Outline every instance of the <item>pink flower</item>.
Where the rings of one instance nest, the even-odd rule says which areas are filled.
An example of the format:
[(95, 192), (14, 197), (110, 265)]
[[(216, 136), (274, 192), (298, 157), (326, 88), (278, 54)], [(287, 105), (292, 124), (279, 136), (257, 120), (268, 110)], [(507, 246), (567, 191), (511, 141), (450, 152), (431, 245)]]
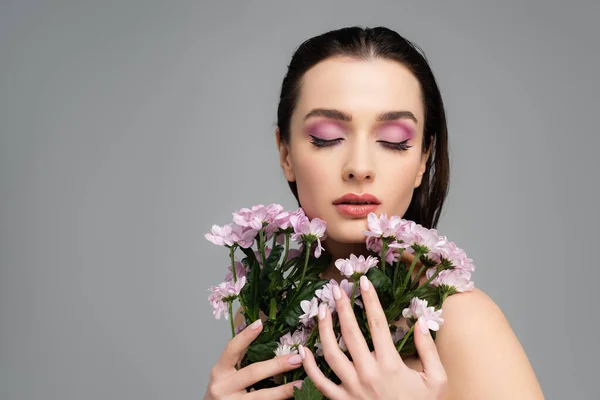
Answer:
[(310, 301), (306, 300), (302, 300), (300, 304), (304, 314), (299, 317), (299, 321), (305, 326), (311, 326), (314, 321), (314, 317), (318, 315), (318, 298), (314, 297)]
[(213, 225), (210, 233), (205, 234), (205, 238), (213, 243), (213, 244), (221, 246), (233, 246), (234, 242), (232, 238), (232, 224), (221, 227), (217, 225)]
[[(428, 229), (418, 224), (417, 224), (414, 229), (412, 233), (412, 239), (404, 240), (412, 245), (416, 244), (420, 246), (426, 247), (429, 249), (429, 253), (438, 254), (443, 245), (447, 242), (439, 237), (435, 229)], [(409, 253), (414, 253), (414, 249), (408, 248)]]
[(299, 242), (306, 240), (315, 241), (317, 242), (317, 244), (314, 255), (316, 258), (320, 258), (321, 252), (324, 249), (321, 244), (321, 239), (326, 239), (326, 222), (318, 218), (314, 218), (313, 220), (309, 221), (308, 217), (299, 215), (292, 215), (290, 218), (290, 223), (294, 229), (294, 233), (291, 238), (293, 240)]
[[(257, 260), (259, 264), (261, 269), (262, 269), (263, 265), (262, 264), (262, 260), (260, 254), (261, 253), (257, 250), (255, 250), (254, 253)], [(266, 247), (264, 248), (265, 254), (265, 258), (266, 260), (269, 256), (272, 250), (271, 248)]]
[(250, 228), (243, 227), (234, 223), (220, 227), (217, 225), (213, 225), (210, 233), (205, 234), (205, 238), (215, 244), (221, 246), (232, 246), (236, 243), (245, 248), (251, 247), (258, 232)]
[[(386, 262), (390, 264), (395, 263), (399, 258), (399, 252), (397, 249), (401, 248), (405, 248), (409, 246), (408, 244), (401, 243), (393, 242), (388, 244), (388, 248), (386, 252)], [(367, 249), (372, 251), (376, 253), (381, 253), (383, 244), (382, 239), (377, 237), (369, 236), (366, 240), (366, 245)]]
[(392, 339), (394, 343), (396, 343), (403, 339), (406, 333), (401, 327), (398, 327), (396, 331), (395, 332), (391, 332)]
[(343, 352), (348, 351), (347, 347), (345, 343), (342, 335), (340, 335), (339, 338), (338, 342), (338, 346)]
[(471, 273), (475, 271), (475, 267), (472, 263), (473, 260), (467, 257), (466, 253), (462, 249), (458, 248), (454, 242), (448, 242), (445, 236), (441, 238), (446, 242), (441, 246), (439, 250), (439, 254), (450, 261), (454, 267), (456, 269)]
[(414, 297), (411, 301), (408, 308), (405, 308), (402, 312), (402, 316), (406, 318), (422, 319), (431, 330), (435, 331), (439, 330), (440, 325), (443, 324), (444, 320), (441, 316), (443, 310), (440, 308), (437, 312), (433, 306), (428, 307), (428, 302), (417, 297)]
[(369, 256), (365, 259), (365, 258), (362, 254), (358, 257), (351, 253), (350, 258), (346, 259), (339, 259), (335, 261), (335, 266), (340, 270), (341, 274), (348, 277), (352, 277), (356, 274), (362, 275), (367, 273), (369, 269), (376, 266), (379, 260), (375, 257)]
[(315, 346), (316, 350), (315, 351), (315, 356), (324, 356), (323, 350), (321, 342), (316, 342), (314, 346)]
[(285, 223), (286, 218), (288, 218), (288, 213), (283, 211), (283, 206), (274, 203), (265, 207), (265, 206), (261, 204), (253, 206), (252, 209), (244, 208), (233, 214), (233, 221), (238, 225), (258, 231), (262, 228), (267, 235), (267, 238), (277, 231), (280, 223)]
[(239, 325), (235, 326), (234, 331), (235, 335), (239, 334), (241, 331), (245, 329), (247, 325), (245, 320)]
[(310, 330), (302, 328), (297, 330), (292, 334), (290, 332), (280, 337), (279, 341), (281, 345), (288, 345), (292, 347), (296, 347), (301, 344), (305, 345), (307, 340), (310, 333)]
[(376, 237), (380, 238), (395, 237), (396, 233), (397, 227), (401, 225), (403, 221), (399, 216), (393, 216), (388, 219), (386, 214), (381, 214), (378, 218), (375, 213), (370, 213), (368, 216), (368, 231), (363, 231), (363, 235), (370, 237)]
[(213, 308), (213, 315), (219, 320), (222, 314), (225, 318), (227, 320), (229, 316), (228, 307), (227, 303), (238, 297), (241, 290), (246, 282), (246, 277), (242, 277), (236, 281), (238, 282), (227, 281), (223, 282), (216, 286), (211, 286), (209, 289), (212, 293), (207, 297)]
[(240, 209), (239, 211), (233, 214), (233, 221), (238, 225), (244, 227), (249, 227), (257, 231), (263, 228), (263, 222), (267, 217), (267, 209), (264, 205), (260, 204), (252, 207), (251, 209), (245, 208)]
[[(333, 297), (333, 286), (338, 286), (347, 293), (348, 298), (350, 298), (354, 287), (354, 283), (344, 279), (339, 283), (334, 279), (330, 279), (330, 281), (321, 288), (315, 291), (315, 296), (328, 306), (330, 313), (334, 313), (336, 309), (335, 306), (335, 300)], [(358, 289), (355, 295), (355, 303), (362, 307), (362, 302), (356, 298), (359, 298), (361, 292)]]
[(243, 227), (236, 224), (232, 224), (232, 230), (231, 237), (233, 241), (243, 248), (248, 248), (252, 246), (257, 235), (258, 231), (248, 227)]
[[(450, 270), (442, 270), (430, 283), (431, 286), (439, 287), (443, 285), (453, 287), (458, 292), (472, 291), (474, 288), (474, 282), (470, 281), (471, 275), (470, 273), (459, 269), (452, 269)], [(427, 280), (436, 272), (436, 268), (431, 268), (426, 271)]]
[(274, 218), (274, 222), (280, 229), (284, 230), (292, 227), (290, 220), (291, 216), (301, 217), (305, 216), (304, 210), (302, 208), (298, 208), (296, 211), (290, 212), (283, 212), (279, 214)]
[[(236, 276), (238, 280), (242, 277), (246, 277), (248, 272), (248, 270), (245, 266), (245, 265), (238, 261), (235, 261)], [(228, 281), (233, 281), (233, 275), (231, 265), (228, 265), (228, 267), (229, 273), (225, 276), (225, 280)]]

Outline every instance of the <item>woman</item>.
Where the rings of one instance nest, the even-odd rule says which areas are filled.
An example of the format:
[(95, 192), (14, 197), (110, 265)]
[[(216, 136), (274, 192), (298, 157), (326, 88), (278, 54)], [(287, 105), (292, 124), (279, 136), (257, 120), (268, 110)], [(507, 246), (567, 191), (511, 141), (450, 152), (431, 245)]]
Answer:
[[(334, 260), (367, 253), (363, 233), (368, 212), (401, 216), (429, 228), (435, 228), (447, 193), (449, 177), (448, 145), (445, 112), (440, 92), (426, 59), (416, 46), (393, 31), (382, 27), (372, 28), (351, 27), (328, 32), (306, 41), (295, 52), (283, 82), (278, 110), (276, 140), (283, 172), (295, 197), (309, 218), (319, 217), (327, 222), (327, 238), (322, 245)], [(428, 329), (415, 329), (415, 343), (419, 356), (403, 359), (396, 352), (376, 294), (366, 278), (362, 280), (361, 291), (373, 337), (375, 352), (370, 352), (357, 326), (343, 290), (336, 302), (344, 341), (354, 361), (350, 361), (339, 348), (332, 331), (330, 313), (325, 308), (319, 317), (318, 327), (325, 359), (342, 382), (339, 386), (326, 378), (318, 368), (309, 349), (299, 347), (300, 354), (281, 356), (236, 370), (234, 365), (261, 330), (260, 319), (230, 341), (212, 372), (205, 399), (265, 398), (280, 399), (292, 397), (294, 383), (247, 393), (244, 388), (262, 379), (303, 366), (319, 390), (330, 399), (541, 399), (543, 395), (527, 357), (501, 311), (491, 299), (478, 289), (450, 296), (443, 304), (444, 323), (433, 340)], [(332, 264), (321, 276), (341, 281), (340, 272)], [(235, 320), (239, 325), (244, 318), (238, 313)]]

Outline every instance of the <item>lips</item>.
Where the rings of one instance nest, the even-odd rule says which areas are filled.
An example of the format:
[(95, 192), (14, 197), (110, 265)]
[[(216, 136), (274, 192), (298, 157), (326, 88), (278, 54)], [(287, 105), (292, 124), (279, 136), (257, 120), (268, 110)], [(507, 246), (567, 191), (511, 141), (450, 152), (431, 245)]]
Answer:
[(346, 204), (359, 205), (377, 205), (381, 204), (379, 200), (374, 195), (367, 193), (360, 194), (352, 193), (347, 193), (333, 202), (334, 205)]

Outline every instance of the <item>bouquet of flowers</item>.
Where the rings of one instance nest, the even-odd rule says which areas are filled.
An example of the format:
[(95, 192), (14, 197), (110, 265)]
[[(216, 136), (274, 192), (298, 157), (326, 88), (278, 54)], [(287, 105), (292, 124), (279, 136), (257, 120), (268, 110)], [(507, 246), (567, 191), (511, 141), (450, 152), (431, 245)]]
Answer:
[[(337, 384), (341, 382), (324, 360), (316, 324), (319, 304), (326, 303), (332, 315), (339, 346), (351, 360), (335, 317), (335, 303), (332, 293), (333, 286), (337, 285), (348, 294), (358, 323), (369, 347), (373, 351), (366, 315), (357, 290), (359, 277), (366, 274), (375, 289), (385, 312), (396, 348), (401, 356), (417, 355), (412, 335), (416, 322), (421, 318), (432, 331), (432, 338), (443, 323), (442, 305), (447, 297), (458, 292), (473, 290), (474, 284), (470, 279), (475, 267), (463, 251), (436, 231), (396, 216), (368, 214), (368, 231), (362, 231), (366, 238), (366, 247), (373, 254), (368, 256), (351, 254), (349, 258), (334, 260), (324, 252), (321, 241), (326, 239), (326, 222), (318, 218), (309, 219), (301, 208), (291, 212), (284, 211), (282, 205), (273, 204), (244, 208), (234, 213), (232, 223), (222, 226), (213, 225), (210, 233), (204, 235), (210, 242), (229, 249), (229, 271), (224, 282), (210, 288), (209, 300), (216, 318), (230, 319), (233, 337), (248, 324), (260, 318), (264, 319), (262, 332), (249, 347), (241, 362), (241, 367), (281, 355), (297, 353), (300, 344), (314, 351), (317, 363), (326, 376)], [(333, 264), (345, 278), (340, 282), (323, 279), (320, 274)], [(303, 398), (323, 397), (309, 395), (318, 392), (307, 377), (300, 390), (294, 389), (297, 398), (302, 392)], [(245, 321), (241, 326), (233, 326), (233, 302), (239, 301)], [(306, 372), (301, 368), (284, 374), (283, 382), (305, 378)], [(282, 384), (271, 378), (258, 382), (249, 388), (259, 389)], [(413, 255), (411, 263), (402, 260), (403, 253)], [(405, 318), (407, 329), (402, 329), (397, 322)], [(239, 250), (244, 256), (238, 261), (235, 254)], [(413, 276), (418, 261), (422, 263), (414, 277)], [(426, 279), (419, 285), (420, 278)], [(295, 243), (299, 248), (291, 247)]]

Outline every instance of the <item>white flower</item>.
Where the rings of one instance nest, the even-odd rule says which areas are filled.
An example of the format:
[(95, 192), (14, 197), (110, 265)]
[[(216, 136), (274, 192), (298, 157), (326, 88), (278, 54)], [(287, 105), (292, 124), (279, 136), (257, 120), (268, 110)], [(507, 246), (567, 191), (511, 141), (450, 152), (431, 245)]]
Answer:
[(310, 301), (306, 300), (302, 300), (300, 304), (304, 314), (299, 317), (300, 322), (305, 326), (309, 326), (313, 322), (313, 318), (318, 315), (318, 298), (314, 296)]
[(281, 345), (281, 343), (276, 350), (273, 352), (275, 352), (275, 356), (279, 356), (291, 354), (297, 354), (297, 350), (296, 349), (292, 349), (289, 345), (285, 344)]

